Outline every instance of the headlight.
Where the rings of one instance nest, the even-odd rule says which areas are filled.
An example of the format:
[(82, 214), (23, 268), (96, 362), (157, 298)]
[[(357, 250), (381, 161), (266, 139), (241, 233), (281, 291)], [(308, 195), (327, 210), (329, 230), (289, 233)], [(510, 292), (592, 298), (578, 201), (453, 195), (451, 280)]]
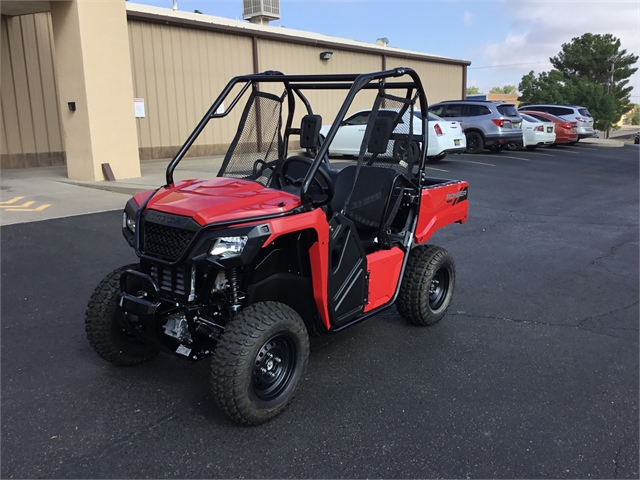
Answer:
[(242, 252), (248, 240), (248, 236), (236, 236), (232, 237), (223, 237), (216, 239), (213, 245), (209, 251), (209, 255), (216, 256), (220, 256), (223, 258), (229, 258), (239, 256)]
[(123, 227), (127, 227), (132, 233), (135, 233), (136, 229), (136, 221), (134, 217), (130, 217), (128, 213), (127, 212), (123, 212)]

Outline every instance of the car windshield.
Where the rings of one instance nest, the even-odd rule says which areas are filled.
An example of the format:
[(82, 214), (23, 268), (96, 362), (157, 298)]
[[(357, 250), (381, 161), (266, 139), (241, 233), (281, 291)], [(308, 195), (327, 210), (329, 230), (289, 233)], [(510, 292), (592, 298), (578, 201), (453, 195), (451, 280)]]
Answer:
[(530, 123), (540, 123), (540, 120), (531, 116), (525, 114), (521, 114), (522, 118), (526, 121)]
[[(428, 121), (444, 121), (442, 118), (434, 114), (430, 113), (428, 113)], [(414, 110), (414, 115), (421, 120), (422, 120), (423, 116), (420, 110)]]
[(545, 113), (546, 114), (542, 115), (541, 112), (520, 112), (522, 115), (522, 113), (526, 113), (539, 120), (545, 122), (554, 122), (563, 123), (566, 121), (562, 119), (553, 115)]
[(516, 117), (518, 116), (518, 112), (514, 106), (509, 104), (510, 105), (501, 105), (497, 106), (497, 110), (503, 115), (509, 117)]

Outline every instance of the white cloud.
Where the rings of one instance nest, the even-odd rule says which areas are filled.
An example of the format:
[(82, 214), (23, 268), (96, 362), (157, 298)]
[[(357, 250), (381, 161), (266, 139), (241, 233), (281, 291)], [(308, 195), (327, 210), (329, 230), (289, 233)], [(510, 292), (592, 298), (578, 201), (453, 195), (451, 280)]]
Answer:
[(463, 23), (466, 25), (471, 25), (473, 21), (473, 14), (469, 11), (465, 11), (463, 15)]
[[(621, 40), (622, 47), (627, 53), (640, 54), (640, 4), (636, 1), (565, 1), (505, 0), (502, 4), (506, 12), (512, 15), (510, 30), (505, 39), (499, 42), (489, 42), (481, 46), (469, 50), (469, 57), (477, 59), (469, 70), (469, 78), (474, 79), (488, 89), (492, 86), (502, 86), (506, 84), (518, 84), (522, 76), (533, 70), (537, 73), (551, 69), (549, 58), (558, 54), (563, 43), (570, 43), (572, 38), (579, 37), (585, 33), (602, 34), (610, 33)], [(635, 74), (631, 79), (631, 83), (637, 89), (632, 95), (640, 95), (639, 75)], [(632, 101), (640, 104), (640, 97), (632, 97)], [(476, 68), (491, 66), (494, 68)]]

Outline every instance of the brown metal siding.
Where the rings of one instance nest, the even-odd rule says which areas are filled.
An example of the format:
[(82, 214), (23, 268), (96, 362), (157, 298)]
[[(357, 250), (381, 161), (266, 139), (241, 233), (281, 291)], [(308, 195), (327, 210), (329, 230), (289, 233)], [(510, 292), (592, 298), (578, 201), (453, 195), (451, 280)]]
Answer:
[(58, 165), (64, 165), (63, 139), (60, 124), (60, 115), (53, 62), (51, 21), (49, 12), (17, 17), (2, 16), (1, 21), (2, 42), (0, 55), (1, 61), (1, 78), (2, 144), (0, 148), (2, 168), (13, 168)]
[(426, 61), (420, 61), (391, 57), (387, 57), (387, 68), (406, 67), (413, 68), (420, 76), (427, 94), (429, 104), (436, 103), (445, 100), (451, 100), (460, 99), (463, 88), (463, 66)]
[[(234, 76), (253, 72), (251, 37), (197, 30), (129, 20), (129, 31), (135, 96), (145, 100), (146, 117), (137, 119), (139, 144), (141, 159), (172, 157), (200, 120), (229, 80)], [(212, 121), (192, 148), (191, 155), (209, 155), (222, 152), (231, 141), (235, 131), (229, 127), (229, 122)], [(237, 108), (232, 118), (239, 119), (240, 112)]]
[[(414, 68), (423, 79), (430, 104), (442, 100), (459, 98), (464, 88), (464, 65), (445, 59), (441, 62), (431, 59), (420, 59), (413, 55), (403, 58), (394, 57), (377, 51), (369, 53), (363, 48), (320, 46), (308, 42), (292, 43), (291, 39), (279, 40), (278, 29), (253, 37), (250, 31), (236, 34), (229, 28), (218, 31), (194, 25), (172, 25), (130, 18), (128, 23), (135, 96), (145, 99), (146, 118), (136, 119), (141, 159), (166, 158), (173, 156), (227, 82), (234, 76), (258, 71), (277, 70), (287, 73), (358, 73), (402, 66)], [(1, 42), (1, 122), (0, 150), (3, 168), (10, 168), (65, 164), (64, 143), (60, 120), (60, 110), (54, 71), (52, 28), (49, 12), (18, 17), (2, 17)], [(232, 139), (241, 109), (237, 108), (229, 121), (213, 121), (192, 149), (190, 155), (209, 155), (223, 152)], [(323, 116), (325, 125), (332, 122), (346, 92), (326, 92), (308, 91), (307, 95), (317, 112)], [(350, 113), (370, 106), (373, 92), (363, 92), (354, 101)], [(319, 53), (326, 50), (333, 50), (333, 57), (327, 61), (319, 60)], [(294, 122), (299, 122), (302, 110), (298, 108), (299, 116)], [(256, 56), (254, 64), (254, 41)]]

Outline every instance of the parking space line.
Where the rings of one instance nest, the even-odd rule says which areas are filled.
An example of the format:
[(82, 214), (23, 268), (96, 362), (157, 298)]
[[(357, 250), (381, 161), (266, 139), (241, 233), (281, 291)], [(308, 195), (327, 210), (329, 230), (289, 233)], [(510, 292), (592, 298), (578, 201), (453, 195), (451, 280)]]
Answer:
[(14, 203), (24, 198), (23, 196), (19, 196), (11, 199), (12, 200), (4, 201), (0, 202), (0, 205), (9, 205)]
[(489, 166), (495, 167), (495, 165), (481, 162), (470, 161), (466, 160), (461, 160), (457, 159), (455, 160), (450, 160), (448, 161), (457, 162), (461, 162), (475, 164)]
[(499, 154), (489, 155), (479, 154), (475, 154), (473, 155), (494, 158), (507, 158), (520, 160), (525, 161), (531, 161), (528, 159), (518, 157), (510, 156)]
[(533, 154), (538, 155), (551, 157), (555, 157), (555, 155), (552, 155), (539, 152), (528, 151), (527, 154)]
[(572, 151), (565, 148), (564, 147), (561, 151), (564, 153), (577, 154), (581, 153), (580, 152)]
[(426, 167), (424, 168), (428, 169), (444, 172), (449, 172), (448, 170), (436, 168), (434, 167)]

